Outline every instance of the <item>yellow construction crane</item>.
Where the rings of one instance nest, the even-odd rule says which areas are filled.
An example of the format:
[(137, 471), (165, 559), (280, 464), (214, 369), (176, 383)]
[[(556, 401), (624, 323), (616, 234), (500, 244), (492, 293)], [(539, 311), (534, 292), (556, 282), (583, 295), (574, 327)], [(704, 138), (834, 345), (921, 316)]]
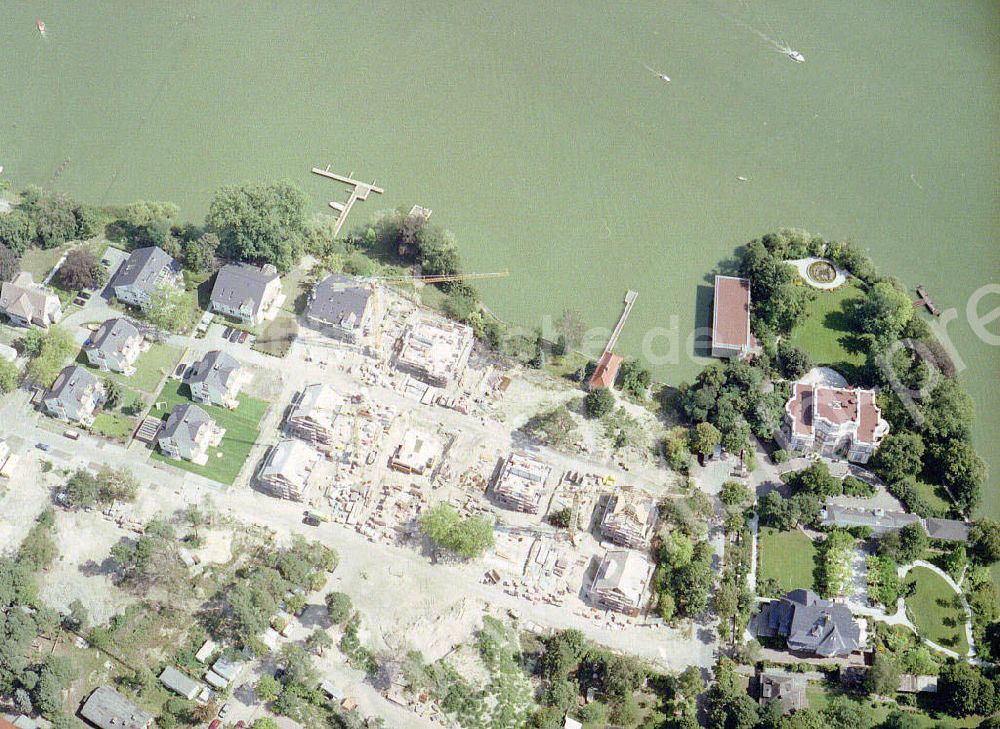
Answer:
[(473, 280), (477, 280), (497, 278), (504, 278), (510, 276), (509, 271), (503, 271), (499, 272), (473, 273), (446, 275), (406, 276), (369, 277), (368, 280), (375, 282), (399, 283), (416, 282), (429, 284)]

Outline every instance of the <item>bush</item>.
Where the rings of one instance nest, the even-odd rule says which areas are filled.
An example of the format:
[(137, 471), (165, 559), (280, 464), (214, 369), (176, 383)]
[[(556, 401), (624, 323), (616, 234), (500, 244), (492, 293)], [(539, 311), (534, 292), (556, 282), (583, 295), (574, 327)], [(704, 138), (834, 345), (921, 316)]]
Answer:
[(610, 413), (614, 407), (615, 403), (614, 397), (610, 390), (603, 388), (590, 391), (585, 399), (584, 404), (585, 412), (589, 418), (599, 419)]
[(779, 465), (787, 462), (790, 457), (787, 451), (783, 449), (776, 449), (771, 455), (771, 459), (773, 463)]

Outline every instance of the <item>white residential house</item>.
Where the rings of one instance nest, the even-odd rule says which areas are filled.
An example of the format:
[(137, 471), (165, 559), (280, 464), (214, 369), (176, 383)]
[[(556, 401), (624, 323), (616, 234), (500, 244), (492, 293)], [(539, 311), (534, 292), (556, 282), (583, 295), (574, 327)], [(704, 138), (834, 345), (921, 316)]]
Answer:
[(194, 367), (187, 381), (190, 387), (192, 399), (200, 403), (217, 405), (233, 409), (239, 406), (237, 398), (240, 391), (249, 379), (249, 374), (234, 357), (220, 350), (214, 350), (207, 353)]
[(157, 444), (164, 455), (177, 460), (187, 460), (200, 465), (206, 464), (208, 459), (208, 448), (219, 446), (225, 433), (205, 411), (195, 405), (187, 404), (178, 404), (173, 409), (157, 438)]
[(258, 325), (275, 313), (284, 300), (280, 278), (275, 267), (269, 264), (259, 267), (244, 263), (224, 265), (218, 272), (210, 297), (210, 309), (248, 325)]
[(146, 309), (153, 293), (160, 287), (166, 285), (180, 288), (182, 281), (181, 264), (156, 245), (134, 250), (122, 265), (116, 274), (111, 286), (115, 296), (120, 302)]
[(781, 446), (789, 450), (804, 452), (815, 452), (827, 457), (843, 457), (856, 463), (866, 463), (875, 452), (889, 430), (889, 423), (884, 419), (876, 402), (876, 393), (872, 390), (835, 387), (799, 381), (794, 384), (792, 395), (785, 406), (784, 424), (774, 436)]
[(281, 441), (272, 449), (258, 473), (258, 481), (264, 491), (276, 497), (299, 501), (304, 500), (309, 487), (309, 481), (313, 470), (322, 457), (319, 452), (300, 440), (294, 439), (287, 439)]
[(372, 292), (370, 288), (356, 279), (340, 274), (331, 274), (315, 286), (310, 296), (305, 315), (306, 322), (313, 328), (335, 338), (351, 343), (356, 343), (359, 334), (363, 331), (369, 320), (372, 311), (369, 303)]
[(133, 324), (123, 318), (116, 318), (105, 321), (85, 344), (83, 350), (90, 364), (104, 370), (108, 370), (128, 375), (133, 375), (136, 369), (134, 365), (142, 351), (144, 337)]
[(105, 396), (105, 387), (95, 376), (80, 366), (70, 365), (61, 371), (43, 397), (43, 406), (49, 415), (65, 421), (88, 425), (93, 423), (95, 412)]
[(34, 282), (31, 272), (20, 272), (12, 281), (3, 283), (0, 287), (0, 313), (4, 314), (13, 325), (25, 327), (35, 325), (45, 328), (59, 321), (62, 315), (59, 298), (42, 286)]

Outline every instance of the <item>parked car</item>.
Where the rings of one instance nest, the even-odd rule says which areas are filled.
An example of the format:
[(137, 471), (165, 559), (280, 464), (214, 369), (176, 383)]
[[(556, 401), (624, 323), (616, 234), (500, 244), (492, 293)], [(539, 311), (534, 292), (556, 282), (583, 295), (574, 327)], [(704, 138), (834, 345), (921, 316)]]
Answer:
[(231, 335), (233, 331), (233, 327), (225, 327), (223, 334), (223, 338), (228, 339)]
[(219, 729), (222, 725), (221, 719), (215, 719), (209, 724), (208, 729)]
[(228, 339), (230, 342), (235, 343), (239, 340), (240, 330), (234, 329)]
[(246, 331), (242, 331), (240, 335), (238, 340), (240, 344), (244, 343), (249, 335)]
[(47, 452), (50, 450), (51, 446), (46, 443), (40, 442), (36, 444), (36, 448), (37, 448), (43, 451)]

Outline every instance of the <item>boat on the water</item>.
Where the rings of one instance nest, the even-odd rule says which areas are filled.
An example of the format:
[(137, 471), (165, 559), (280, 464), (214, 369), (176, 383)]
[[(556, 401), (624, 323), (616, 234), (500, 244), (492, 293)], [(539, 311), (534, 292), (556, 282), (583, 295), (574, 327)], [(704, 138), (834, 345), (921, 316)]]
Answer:
[(798, 63), (802, 63), (806, 61), (805, 60), (804, 55), (796, 50), (790, 48), (786, 48), (784, 52), (790, 59)]
[(46, 32), (45, 24), (42, 20), (38, 19), (36, 22), (36, 27), (39, 33), (44, 36)]

